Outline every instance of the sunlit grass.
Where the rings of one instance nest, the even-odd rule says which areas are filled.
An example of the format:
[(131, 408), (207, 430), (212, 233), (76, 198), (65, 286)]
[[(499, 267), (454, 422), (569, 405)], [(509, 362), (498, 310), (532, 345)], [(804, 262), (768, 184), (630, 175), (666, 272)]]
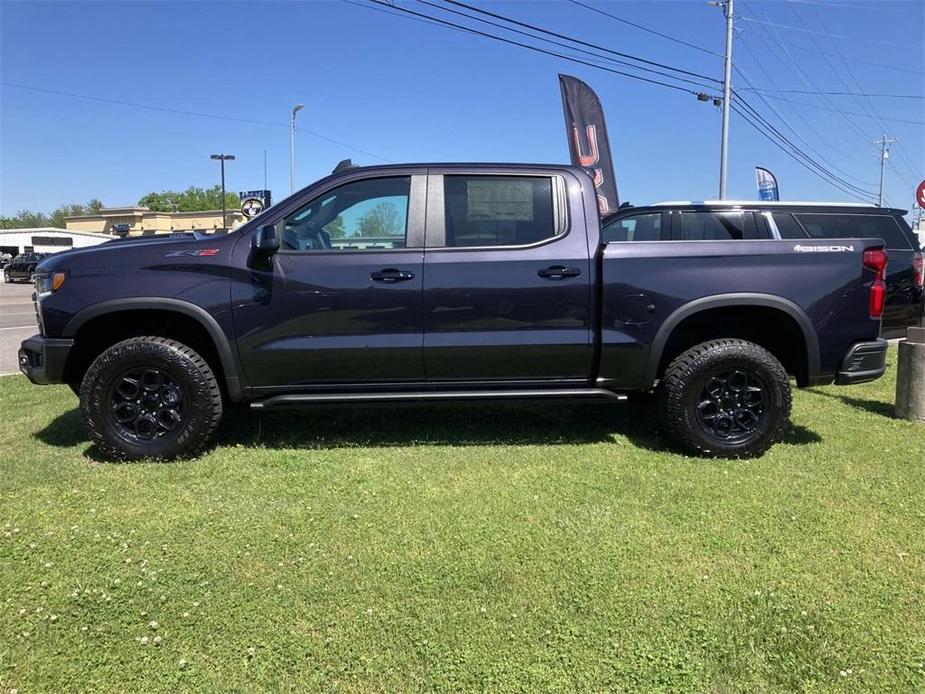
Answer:
[(194, 462), (117, 465), (96, 461), (67, 388), (32, 387), (20, 376), (0, 380), (0, 691), (171, 690), (181, 689), (394, 691), (398, 690), (651, 691), (925, 690), (925, 426), (892, 420), (893, 373), (872, 385), (798, 392), (788, 439), (756, 462), (693, 459), (665, 450), (646, 403), (599, 407), (562, 405), (292, 411), (258, 416), (240, 408), (226, 417), (216, 449)]

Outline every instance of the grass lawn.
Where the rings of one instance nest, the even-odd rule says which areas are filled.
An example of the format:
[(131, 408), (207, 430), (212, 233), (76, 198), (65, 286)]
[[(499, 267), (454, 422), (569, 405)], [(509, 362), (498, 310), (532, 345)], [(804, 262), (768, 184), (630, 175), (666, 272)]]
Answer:
[(33, 387), (18, 375), (0, 380), (0, 691), (143, 690), (332, 690), (352, 692), (415, 690), (570, 691), (925, 691), (925, 426), (891, 419), (894, 384), (892, 367), (888, 377), (866, 386), (799, 391), (787, 440), (758, 461), (698, 460), (663, 450), (646, 403), (609, 406), (563, 405), (296, 411), (258, 415), (240, 409), (225, 416), (217, 447), (199, 460), (167, 464), (111, 464), (97, 461), (83, 432), (74, 397), (65, 387)]

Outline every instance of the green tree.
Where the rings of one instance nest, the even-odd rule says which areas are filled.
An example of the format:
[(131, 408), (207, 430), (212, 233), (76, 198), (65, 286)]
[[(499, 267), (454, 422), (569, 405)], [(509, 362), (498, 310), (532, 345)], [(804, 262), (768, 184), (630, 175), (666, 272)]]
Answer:
[(401, 232), (399, 214), (395, 205), (389, 202), (383, 202), (370, 209), (359, 221), (359, 235), (365, 237), (372, 237), (395, 236)]
[[(210, 188), (204, 188), (192, 186), (184, 191), (170, 191), (152, 192), (139, 199), (138, 205), (147, 207), (154, 211), (163, 212), (170, 212), (175, 211), (186, 212), (220, 210), (222, 206), (221, 197), (221, 187), (217, 185)], [(239, 207), (240, 202), (235, 194), (226, 192), (226, 208), (233, 209)]]
[(48, 216), (41, 212), (35, 212), (28, 210), (20, 210), (17, 214), (11, 217), (2, 217), (2, 225), (4, 229), (9, 229), (39, 227), (44, 227), (50, 225)]
[(65, 228), (65, 217), (91, 214), (98, 214), (103, 207), (103, 203), (99, 199), (93, 198), (87, 204), (75, 203), (61, 205), (49, 214), (27, 210), (22, 210), (12, 216), (0, 216), (0, 229), (30, 228), (51, 226)]

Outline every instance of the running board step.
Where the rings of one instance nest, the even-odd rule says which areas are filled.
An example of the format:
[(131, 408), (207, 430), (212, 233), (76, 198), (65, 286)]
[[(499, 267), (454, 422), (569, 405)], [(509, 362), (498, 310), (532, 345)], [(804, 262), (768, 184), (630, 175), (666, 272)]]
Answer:
[(488, 400), (506, 401), (513, 400), (548, 399), (592, 399), (616, 401), (626, 400), (627, 396), (603, 389), (594, 388), (574, 389), (485, 390), (471, 391), (443, 391), (356, 393), (295, 394), (278, 395), (264, 400), (251, 403), (251, 408), (260, 410), (307, 405), (342, 404), (360, 404), (443, 401), (450, 402)]

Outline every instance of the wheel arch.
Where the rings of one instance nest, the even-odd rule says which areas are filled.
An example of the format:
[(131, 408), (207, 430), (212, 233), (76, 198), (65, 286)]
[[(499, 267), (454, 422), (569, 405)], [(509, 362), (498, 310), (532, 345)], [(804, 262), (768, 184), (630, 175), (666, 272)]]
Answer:
[(242, 391), (239, 368), (230, 342), (215, 318), (200, 306), (178, 299), (133, 297), (123, 299), (104, 301), (83, 309), (70, 319), (63, 330), (62, 337), (74, 338), (80, 329), (89, 322), (107, 316), (114, 316), (120, 313), (126, 313), (146, 310), (177, 314), (192, 320), (202, 328), (210, 339), (223, 372), (223, 380), (229, 400), (236, 401), (241, 399)]
[[(789, 300), (778, 296), (756, 293), (731, 293), (700, 298), (683, 305), (670, 314), (660, 327), (652, 343), (646, 363), (644, 381), (645, 387), (652, 387), (659, 375), (664, 359), (665, 350), (676, 330), (686, 321), (706, 312), (721, 309), (747, 309), (751, 308), (775, 311), (793, 321), (800, 333), (805, 351), (805, 374), (797, 379), (799, 385), (811, 384), (818, 378), (820, 367), (820, 352), (817, 334), (810, 318), (801, 307)], [(722, 330), (708, 339), (731, 336), (720, 334)]]

